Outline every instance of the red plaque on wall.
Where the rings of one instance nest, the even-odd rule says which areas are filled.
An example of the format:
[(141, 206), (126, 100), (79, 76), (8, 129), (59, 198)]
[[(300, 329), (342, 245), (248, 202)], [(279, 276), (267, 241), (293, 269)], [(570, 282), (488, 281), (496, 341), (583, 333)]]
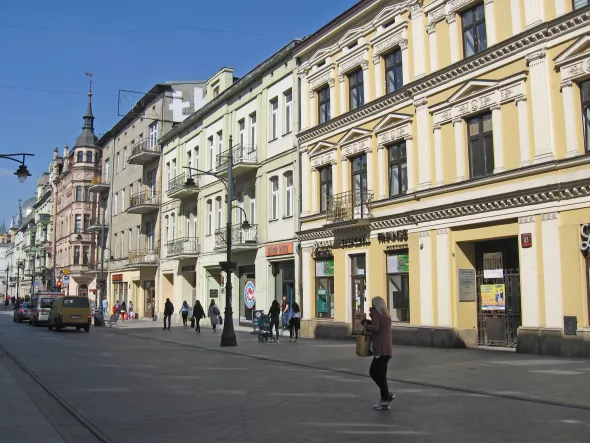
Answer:
[(525, 234), (521, 234), (521, 247), (524, 248), (528, 248), (532, 247), (532, 234), (530, 233), (523, 233)]

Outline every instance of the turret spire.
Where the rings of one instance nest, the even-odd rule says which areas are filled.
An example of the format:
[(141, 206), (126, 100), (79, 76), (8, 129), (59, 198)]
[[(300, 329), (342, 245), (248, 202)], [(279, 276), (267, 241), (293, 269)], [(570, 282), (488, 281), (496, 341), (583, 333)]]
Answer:
[(83, 118), (84, 120), (83, 130), (77, 140), (76, 145), (77, 146), (91, 147), (96, 146), (97, 138), (94, 133), (94, 117), (92, 111), (92, 73), (85, 73), (90, 79), (88, 97), (88, 103), (86, 112)]

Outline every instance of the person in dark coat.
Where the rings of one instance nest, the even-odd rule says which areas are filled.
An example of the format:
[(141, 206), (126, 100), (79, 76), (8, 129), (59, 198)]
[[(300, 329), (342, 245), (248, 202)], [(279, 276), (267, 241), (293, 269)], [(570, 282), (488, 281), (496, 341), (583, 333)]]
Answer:
[(173, 315), (174, 311), (174, 307), (172, 303), (169, 298), (167, 298), (165, 303), (164, 310), (164, 331), (166, 328), (166, 320), (168, 320), (168, 325), (167, 329), (169, 330), (171, 325), (171, 316)]
[(198, 300), (197, 299), (193, 308), (193, 317), (195, 321), (195, 330), (198, 334), (199, 333), (201, 332), (200, 325), (200, 321), (201, 319), (206, 317), (204, 310), (200, 301)]
[(272, 330), (274, 326), (276, 332), (276, 339), (272, 338), (277, 344), (279, 341), (279, 320), (281, 313), (281, 307), (277, 300), (273, 300), (273, 301), (269, 310), (270, 324), (271, 338), (273, 334)]

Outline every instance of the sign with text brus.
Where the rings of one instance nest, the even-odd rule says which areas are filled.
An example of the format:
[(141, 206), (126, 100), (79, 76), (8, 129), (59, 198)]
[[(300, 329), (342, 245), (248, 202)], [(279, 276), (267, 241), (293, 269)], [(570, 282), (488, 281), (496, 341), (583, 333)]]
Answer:
[(503, 260), (501, 252), (497, 252), (493, 253), (484, 253), (483, 257), (484, 279), (500, 279), (504, 278), (503, 269)]
[(285, 243), (275, 244), (266, 246), (266, 256), (269, 257), (275, 256), (288, 255), (293, 253), (293, 242), (287, 242)]

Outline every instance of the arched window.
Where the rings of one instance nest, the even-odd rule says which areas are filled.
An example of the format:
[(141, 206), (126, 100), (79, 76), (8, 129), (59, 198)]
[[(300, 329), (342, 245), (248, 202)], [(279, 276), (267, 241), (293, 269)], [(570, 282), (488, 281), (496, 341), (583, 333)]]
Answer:
[(86, 154), (86, 162), (91, 163), (92, 163), (93, 158), (93, 154), (92, 151), (87, 151)]
[(77, 162), (83, 162), (84, 160), (84, 153), (81, 151), (80, 150), (77, 154)]
[(78, 296), (87, 297), (88, 295), (88, 286), (84, 284), (78, 287)]

